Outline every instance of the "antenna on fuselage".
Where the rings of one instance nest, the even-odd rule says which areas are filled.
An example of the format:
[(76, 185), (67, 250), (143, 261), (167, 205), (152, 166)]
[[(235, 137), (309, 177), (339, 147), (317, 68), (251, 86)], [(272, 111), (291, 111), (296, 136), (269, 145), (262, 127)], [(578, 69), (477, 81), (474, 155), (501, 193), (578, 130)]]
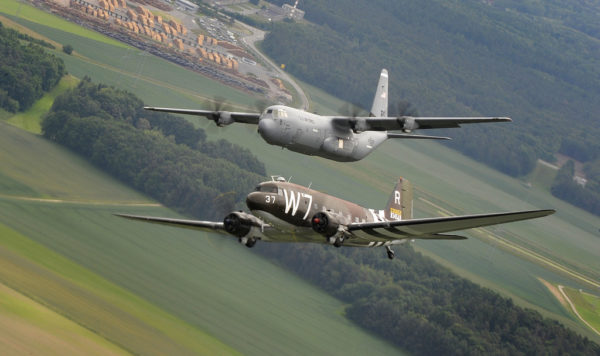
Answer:
[(287, 182), (291, 182), (292, 176), (290, 176)]

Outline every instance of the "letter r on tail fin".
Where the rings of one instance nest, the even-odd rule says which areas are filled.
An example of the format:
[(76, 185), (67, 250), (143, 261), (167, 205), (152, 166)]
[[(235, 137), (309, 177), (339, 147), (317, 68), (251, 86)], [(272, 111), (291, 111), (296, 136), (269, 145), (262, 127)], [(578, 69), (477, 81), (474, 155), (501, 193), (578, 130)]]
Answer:
[(413, 197), (412, 186), (408, 180), (403, 177), (399, 178), (389, 199), (385, 211), (385, 218), (388, 220), (407, 220), (412, 219), (412, 201)]
[(387, 117), (388, 113), (388, 73), (386, 69), (382, 69), (379, 80), (373, 103), (370, 114), (371, 117)]

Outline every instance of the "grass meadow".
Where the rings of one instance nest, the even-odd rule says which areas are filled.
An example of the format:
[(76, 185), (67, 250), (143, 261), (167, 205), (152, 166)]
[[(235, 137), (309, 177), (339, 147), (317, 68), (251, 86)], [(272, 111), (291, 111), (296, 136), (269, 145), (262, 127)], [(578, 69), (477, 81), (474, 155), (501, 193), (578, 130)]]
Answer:
[(41, 123), (40, 118), (49, 111), (56, 97), (69, 89), (73, 88), (78, 84), (79, 80), (71, 75), (64, 76), (59, 83), (54, 89), (47, 93), (40, 99), (29, 109), (25, 112), (21, 112), (11, 117), (7, 122), (32, 133), (41, 134)]
[[(208, 128), (207, 135), (214, 139), (225, 138), (251, 149), (265, 163), (269, 174), (281, 174), (300, 184), (312, 184), (313, 188), (371, 207), (383, 207), (397, 177), (401, 175), (411, 180), (416, 188), (416, 217), (446, 214), (462, 214), (542, 208), (556, 208), (557, 214), (542, 219), (499, 226), (469, 234), (472, 238), (465, 241), (415, 242), (416, 248), (464, 276), (514, 298), (518, 304), (535, 307), (545, 315), (554, 317), (589, 337), (599, 339), (591, 334), (563, 309), (537, 278), (589, 290), (595, 288), (588, 283), (519, 254), (512, 253), (487, 235), (500, 237), (514, 244), (525, 247), (590, 279), (600, 280), (600, 248), (598, 230), (598, 218), (553, 197), (540, 187), (529, 188), (521, 181), (505, 176), (461, 155), (439, 143), (405, 140), (388, 141), (363, 161), (355, 163), (339, 163), (293, 153), (265, 143), (255, 132), (241, 124), (219, 129), (202, 118), (188, 118), (199, 126)], [(207, 98), (223, 96), (230, 102), (251, 109), (257, 99), (137, 50), (95, 41), (78, 31), (62, 31), (27, 20), (12, 18), (18, 22), (59, 42), (73, 45), (79, 56), (69, 56), (56, 52), (65, 60), (69, 72), (78, 78), (88, 74), (92, 79), (133, 91), (151, 106), (205, 107)], [(131, 234), (151, 235), (154, 230), (166, 236), (187, 236), (173, 239), (169, 245), (156, 249), (155, 253), (164, 253), (172, 247), (182, 248), (180, 259), (191, 262), (195, 257), (216, 264), (213, 258), (231, 261), (249, 253), (234, 244), (209, 237), (197, 246), (192, 244), (204, 237), (188, 232), (177, 232), (153, 226), (130, 228), (131, 222), (114, 222)], [(111, 266), (95, 267), (112, 281), (116, 278), (119, 284), (156, 302), (166, 298), (173, 292), (186, 302), (181, 303), (171, 300), (170, 312), (192, 323), (202, 320), (199, 310), (179, 310), (191, 298), (182, 288), (197, 292), (201, 287), (201, 269), (176, 265), (191, 274), (172, 284), (169, 278), (159, 281), (171, 287), (148, 293), (149, 284), (126, 274), (134, 272), (109, 272)], [(313, 104), (312, 110), (323, 114), (337, 112), (344, 103), (304, 83)], [(102, 246), (77, 260), (78, 253), (66, 251), (69, 244), (49, 237), (45, 245), (87, 266), (96, 253), (102, 257)], [(242, 278), (235, 280), (236, 291), (220, 284), (218, 295), (210, 295), (228, 302), (235, 310), (254, 300), (243, 295), (239, 301), (234, 296), (243, 283)], [(97, 221), (77, 227), (72, 220), (63, 220), (81, 234), (102, 234), (104, 221)], [(11, 173), (12, 181), (0, 181), (16, 190), (37, 187), (33, 183), (18, 188), (19, 177)], [(154, 266), (156, 258), (147, 257), (142, 260), (150, 268), (173, 270), (167, 265)], [(267, 320), (264, 310), (244, 317), (261, 319), (267, 325), (277, 318)], [(201, 251), (216, 248), (218, 257), (206, 257)], [(119, 235), (118, 241), (104, 241), (111, 247), (132, 236)], [(92, 218), (83, 213), (71, 210), (66, 216), (84, 216), (85, 222)], [(27, 236), (35, 235), (40, 241), (46, 238), (31, 231), (17, 230)], [(155, 212), (157, 208), (139, 208), (142, 213)], [(225, 268), (221, 277), (237, 272)], [(238, 342), (221, 339), (237, 348)], [(258, 270), (250, 269), (256, 274), (267, 277)], [(393, 72), (389, 80), (399, 80)], [(213, 335), (222, 335), (213, 330), (208, 328)], [(378, 73), (374, 73), (374, 87)], [(164, 243), (159, 239), (151, 243)]]
[(600, 333), (600, 296), (587, 293), (570, 288), (565, 288), (564, 291), (574, 305), (577, 311), (583, 319), (584, 319), (596, 330)]

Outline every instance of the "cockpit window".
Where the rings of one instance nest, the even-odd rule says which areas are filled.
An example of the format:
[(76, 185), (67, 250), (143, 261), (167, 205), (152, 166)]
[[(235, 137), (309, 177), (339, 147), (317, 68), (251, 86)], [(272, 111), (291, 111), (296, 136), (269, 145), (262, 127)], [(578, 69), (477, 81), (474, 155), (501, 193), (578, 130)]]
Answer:
[(287, 111), (284, 109), (276, 109), (273, 114), (275, 118), (287, 118), (288, 116)]
[(266, 112), (268, 114), (270, 114), (274, 111), (272, 109), (268, 109)]
[(276, 186), (266, 185), (260, 185), (255, 188), (255, 191), (260, 192), (274, 193), (278, 193), (278, 189)]

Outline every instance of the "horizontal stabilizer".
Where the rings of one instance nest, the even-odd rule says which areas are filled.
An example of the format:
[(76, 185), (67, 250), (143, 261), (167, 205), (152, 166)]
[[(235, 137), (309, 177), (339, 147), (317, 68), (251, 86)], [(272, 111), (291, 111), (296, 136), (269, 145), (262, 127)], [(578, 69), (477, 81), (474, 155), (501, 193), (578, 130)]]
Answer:
[(436, 136), (422, 135), (408, 134), (398, 133), (388, 132), (387, 135), (388, 138), (392, 138), (413, 139), (429, 139), (446, 140), (450, 140), (452, 139), (448, 137)]

